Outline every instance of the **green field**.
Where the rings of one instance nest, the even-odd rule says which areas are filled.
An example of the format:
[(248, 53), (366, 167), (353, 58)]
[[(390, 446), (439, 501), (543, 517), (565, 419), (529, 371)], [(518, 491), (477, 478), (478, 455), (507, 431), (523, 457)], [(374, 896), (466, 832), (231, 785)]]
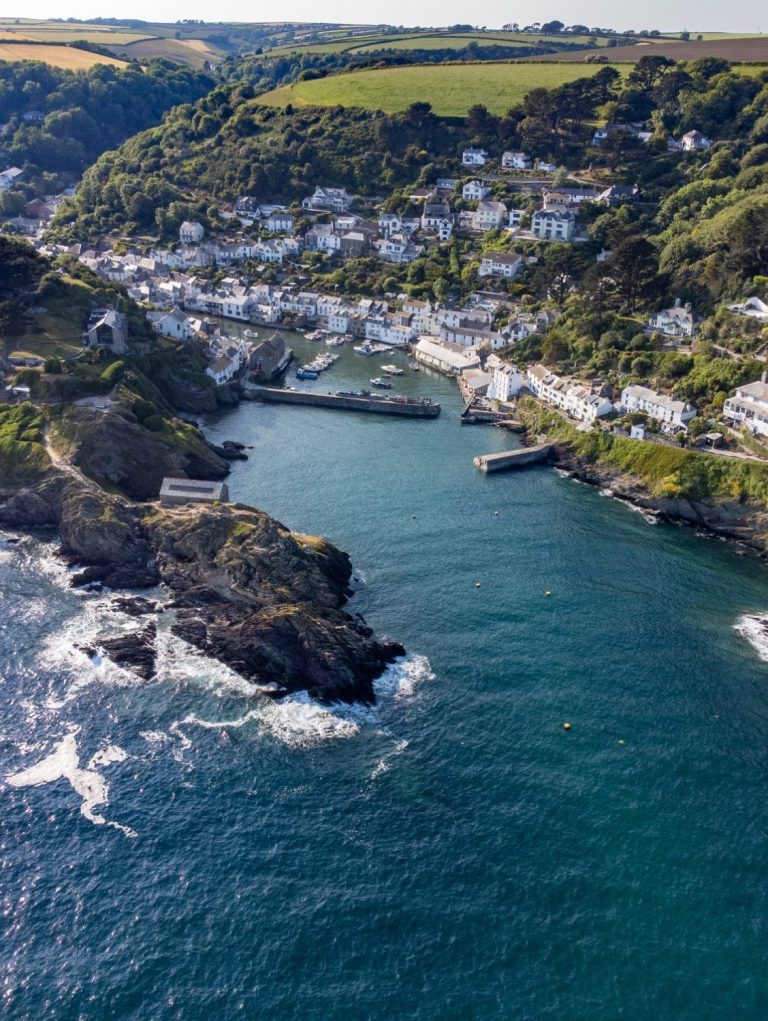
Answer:
[(437, 114), (447, 116), (464, 116), (471, 105), (482, 104), (495, 114), (502, 114), (521, 101), (528, 92), (537, 87), (554, 88), (580, 77), (590, 77), (606, 64), (485, 63), (420, 65), (352, 72), (285, 86), (257, 97), (253, 102), (273, 106), (343, 106), (382, 110), (388, 113), (402, 111), (416, 101), (428, 101)]
[[(490, 32), (464, 32), (460, 33), (425, 31), (420, 33), (408, 32), (400, 34), (386, 33), (342, 37), (322, 42), (281, 46), (270, 53), (364, 53), (382, 50), (439, 49), (462, 49), (473, 42), (480, 47), (506, 45), (518, 47), (570, 43), (586, 46), (591, 37), (562, 35), (539, 36), (528, 33)], [(597, 38), (597, 46), (607, 46), (607, 38)]]

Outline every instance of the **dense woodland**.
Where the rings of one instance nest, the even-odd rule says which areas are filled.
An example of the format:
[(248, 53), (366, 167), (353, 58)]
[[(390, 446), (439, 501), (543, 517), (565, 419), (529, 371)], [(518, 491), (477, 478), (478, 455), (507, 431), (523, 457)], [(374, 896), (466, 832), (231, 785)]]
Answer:
[[(119, 145), (130, 136), (158, 122), (171, 107), (197, 100), (212, 88), (214, 81), (208, 74), (161, 60), (152, 60), (143, 68), (137, 64), (121, 68), (98, 64), (88, 71), (74, 72), (54, 68), (42, 62), (28, 61), (13, 63), (0, 62), (0, 121), (5, 127), (0, 143), (0, 160), (25, 169), (25, 179), (41, 174), (80, 173), (104, 152)], [(44, 115), (43, 121), (27, 123), (23, 115), (35, 112)]]

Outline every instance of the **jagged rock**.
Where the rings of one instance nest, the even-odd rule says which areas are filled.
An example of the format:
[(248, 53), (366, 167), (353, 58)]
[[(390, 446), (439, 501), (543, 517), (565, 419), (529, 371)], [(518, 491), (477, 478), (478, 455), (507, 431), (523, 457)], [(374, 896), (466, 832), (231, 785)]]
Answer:
[(116, 611), (134, 617), (138, 617), (159, 612), (161, 606), (157, 602), (140, 597), (132, 596), (119, 596), (112, 599), (111, 608)]
[[(102, 640), (98, 647), (117, 665), (134, 673), (146, 680), (152, 679), (156, 672), (156, 626), (153, 621), (144, 628), (113, 638)], [(98, 648), (91, 646), (81, 647), (90, 655), (96, 654)]]
[[(154, 504), (141, 504), (106, 492), (77, 475), (55, 471), (50, 476), (0, 503), (0, 522), (24, 527), (24, 510), (34, 508), (36, 521), (58, 528), (66, 560), (82, 566), (74, 581), (80, 584), (100, 583), (110, 588), (144, 589), (162, 582), (170, 589), (171, 602), (162, 609), (177, 612), (172, 628), (176, 635), (260, 685), (266, 685), (271, 695), (304, 689), (320, 700), (375, 702), (373, 683), (391, 660), (405, 652), (397, 643), (379, 640), (362, 620), (345, 609), (352, 569), (349, 557), (324, 539), (296, 534), (263, 512), (237, 504), (167, 508)], [(146, 677), (155, 669), (149, 654), (149, 633), (146, 629), (108, 642), (107, 653)], [(133, 597), (116, 605), (128, 612), (149, 610), (149, 602)]]
[(248, 456), (245, 452), (245, 445), (231, 440), (226, 440), (219, 446), (211, 445), (211, 449), (219, 456), (224, 459), (229, 461), (238, 460), (248, 460)]

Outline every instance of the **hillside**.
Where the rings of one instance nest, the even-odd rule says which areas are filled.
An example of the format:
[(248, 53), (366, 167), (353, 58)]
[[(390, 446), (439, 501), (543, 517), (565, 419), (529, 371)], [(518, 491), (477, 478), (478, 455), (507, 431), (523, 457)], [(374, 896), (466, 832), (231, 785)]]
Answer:
[(586, 66), (579, 64), (550, 65), (513, 63), (459, 64), (399, 67), (358, 71), (293, 83), (263, 94), (253, 101), (258, 104), (277, 107), (342, 106), (383, 111), (393, 113), (405, 110), (416, 99), (429, 103), (437, 115), (463, 117), (473, 105), (482, 104), (493, 114), (503, 114), (522, 100), (534, 88), (552, 89), (579, 78), (593, 76), (603, 65)]
[[(611, 61), (633, 63), (645, 56), (651, 55), (668, 57), (677, 61), (690, 61), (705, 57), (715, 57), (733, 62), (756, 63), (768, 63), (768, 36), (724, 36), (705, 37), (701, 40), (664, 39), (650, 40), (611, 50)], [(592, 51), (585, 50), (580, 52), (551, 54), (540, 58), (546, 61), (563, 61), (584, 59), (594, 55)]]

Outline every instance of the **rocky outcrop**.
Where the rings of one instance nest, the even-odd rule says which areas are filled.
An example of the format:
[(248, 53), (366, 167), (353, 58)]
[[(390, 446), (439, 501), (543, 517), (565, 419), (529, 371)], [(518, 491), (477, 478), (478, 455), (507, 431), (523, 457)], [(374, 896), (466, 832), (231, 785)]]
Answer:
[(119, 666), (136, 674), (146, 681), (152, 679), (156, 672), (156, 644), (157, 624), (152, 622), (145, 627), (114, 638), (102, 640), (98, 646), (84, 646), (81, 650), (94, 657), (100, 651)]
[(553, 464), (579, 480), (610, 492), (614, 496), (654, 514), (661, 520), (687, 524), (716, 536), (740, 542), (763, 556), (768, 556), (768, 510), (747, 501), (702, 501), (654, 496), (639, 479), (605, 463), (593, 464), (580, 459), (568, 444), (557, 443), (551, 455)]
[[(348, 556), (321, 538), (298, 535), (264, 513), (241, 505), (165, 508), (110, 494), (75, 474), (53, 469), (40, 482), (21, 490), (4, 494), (0, 484), (0, 523), (26, 528), (30, 523), (58, 528), (65, 556), (82, 567), (74, 581), (81, 583), (99, 582), (111, 588), (146, 588), (163, 582), (172, 593), (172, 603), (156, 610), (170, 615), (173, 632), (252, 681), (274, 686), (279, 694), (303, 689), (320, 700), (375, 702), (373, 683), (389, 662), (404, 652), (400, 644), (379, 640), (361, 620), (344, 610), (352, 569)], [(148, 677), (154, 670), (154, 634), (145, 628), (102, 648), (118, 662)], [(148, 607), (138, 603), (129, 609), (144, 612)]]
[(202, 479), (219, 480), (225, 478), (230, 469), (226, 459), (208, 445), (200, 431), (187, 423), (166, 422), (160, 431), (154, 432), (142, 425), (129, 411), (116, 409), (107, 411), (86, 407), (71, 407), (57, 426), (61, 440), (73, 446), (72, 463), (90, 478), (108, 487), (116, 487), (136, 500), (155, 499), (165, 476), (188, 476)]

